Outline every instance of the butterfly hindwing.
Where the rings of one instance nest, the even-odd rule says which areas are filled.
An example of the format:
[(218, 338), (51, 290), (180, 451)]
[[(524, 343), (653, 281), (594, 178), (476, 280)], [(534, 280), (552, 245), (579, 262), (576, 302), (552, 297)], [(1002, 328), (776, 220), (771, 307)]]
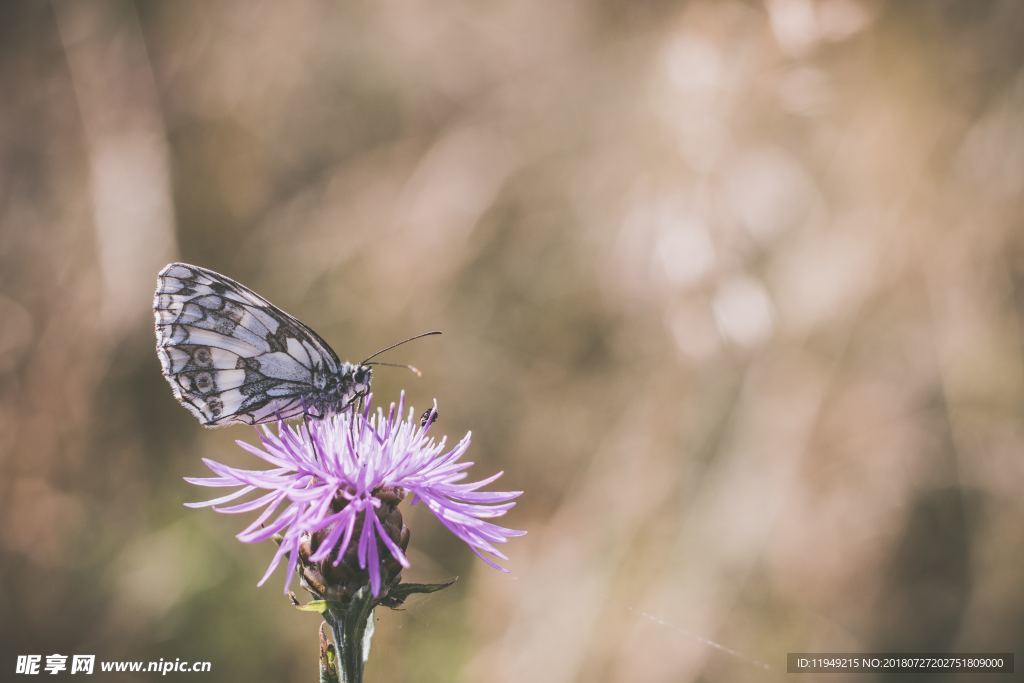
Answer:
[(254, 292), (227, 277), (206, 269), (182, 263), (171, 263), (160, 272), (154, 302), (158, 354), (166, 377), (177, 399), (205, 425), (254, 424), (297, 416), (305, 412), (304, 398), (317, 392), (316, 378), (338, 372), (341, 363), (334, 351), (313, 331)]

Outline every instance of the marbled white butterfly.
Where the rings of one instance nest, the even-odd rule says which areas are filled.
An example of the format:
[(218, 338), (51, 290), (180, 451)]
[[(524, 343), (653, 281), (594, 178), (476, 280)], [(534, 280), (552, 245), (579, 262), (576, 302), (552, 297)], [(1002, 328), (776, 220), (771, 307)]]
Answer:
[(372, 358), (407, 341), (440, 332), (426, 332), (379, 351), (360, 363), (344, 362), (317, 333), (243, 285), (214, 271), (182, 263), (170, 263), (159, 272), (154, 300), (157, 349), (163, 372), (177, 400), (204, 425), (212, 427), (234, 424), (257, 424), (304, 415), (316, 418), (345, 411), (369, 392), (373, 365), (395, 365), (390, 363), (370, 362)]

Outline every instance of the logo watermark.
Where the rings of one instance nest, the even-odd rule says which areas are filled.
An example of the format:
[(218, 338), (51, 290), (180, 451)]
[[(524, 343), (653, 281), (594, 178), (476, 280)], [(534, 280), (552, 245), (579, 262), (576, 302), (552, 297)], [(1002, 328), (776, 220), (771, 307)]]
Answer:
[(15, 674), (22, 675), (93, 674), (97, 671), (105, 673), (158, 673), (163, 676), (172, 673), (206, 673), (213, 669), (210, 661), (194, 661), (177, 658), (173, 660), (101, 660), (97, 661), (95, 654), (81, 654), (67, 655), (55, 653), (46, 655), (38, 654), (25, 654), (16, 656)]

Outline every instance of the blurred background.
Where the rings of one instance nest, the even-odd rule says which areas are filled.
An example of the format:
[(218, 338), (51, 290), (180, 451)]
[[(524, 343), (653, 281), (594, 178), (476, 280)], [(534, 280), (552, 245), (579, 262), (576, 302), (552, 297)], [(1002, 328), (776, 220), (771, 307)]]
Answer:
[(317, 617), (291, 609), (276, 579), (255, 589), (274, 549), (233, 539), (248, 519), (181, 507), (206, 495), (181, 479), (205, 473), (200, 457), (251, 463), (232, 440), (256, 438), (247, 427), (205, 431), (173, 399), (155, 357), (151, 302), (156, 272), (171, 259), (201, 264), (243, 281), (316, 329), (348, 360), (429, 328), (446, 334), (396, 350), (387, 359), (420, 365), (425, 377), (380, 370), (376, 397), (391, 401), (404, 387), (418, 409), (440, 400), (440, 431), (458, 437), (471, 428), (477, 476), (503, 469), (502, 487), (527, 491), (504, 523), (530, 532), (508, 544), (510, 576), (489, 570), (418, 506), (405, 512), (413, 532), (411, 581), (462, 580), (447, 592), (412, 599), (404, 612), (379, 611), (369, 681), (755, 681), (784, 679), (786, 651), (1007, 651), (1024, 642), (1022, 447), (1024, 443), (1024, 194), (1024, 4), (1004, 1), (696, 0), (689, 2), (184, 2), (19, 2), (0, 5), (0, 581), (1, 666), (12, 676), (15, 654), (95, 653), (98, 658), (211, 660), (210, 680), (315, 680)]

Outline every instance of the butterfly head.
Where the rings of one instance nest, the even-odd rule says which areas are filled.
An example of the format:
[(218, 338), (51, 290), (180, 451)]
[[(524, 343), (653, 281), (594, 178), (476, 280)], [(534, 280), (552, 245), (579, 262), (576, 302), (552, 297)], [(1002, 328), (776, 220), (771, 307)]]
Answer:
[(372, 367), (362, 364), (354, 367), (352, 374), (353, 390), (357, 396), (363, 396), (367, 394), (369, 390), (372, 378)]

